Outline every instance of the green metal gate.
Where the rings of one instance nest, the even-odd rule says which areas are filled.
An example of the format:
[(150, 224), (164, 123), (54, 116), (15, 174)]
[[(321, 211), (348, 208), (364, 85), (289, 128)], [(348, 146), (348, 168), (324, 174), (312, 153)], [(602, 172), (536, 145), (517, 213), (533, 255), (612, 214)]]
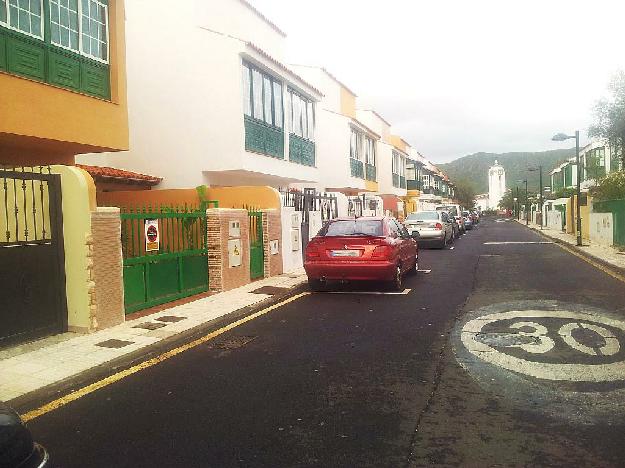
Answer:
[(248, 211), (250, 240), (250, 275), (252, 280), (264, 277), (264, 250), (262, 218), (262, 212), (258, 211)]
[(198, 208), (178, 207), (161, 207), (157, 209), (143, 207), (135, 210), (125, 208), (121, 214), (122, 229), (123, 273), (126, 314), (203, 292), (208, 291), (208, 274), (206, 228), (206, 211)]

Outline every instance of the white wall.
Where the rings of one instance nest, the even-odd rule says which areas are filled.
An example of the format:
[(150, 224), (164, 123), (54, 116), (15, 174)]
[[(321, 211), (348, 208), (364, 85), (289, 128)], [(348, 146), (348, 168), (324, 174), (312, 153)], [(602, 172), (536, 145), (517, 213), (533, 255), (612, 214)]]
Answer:
[[(278, 60), (282, 60), (284, 56), (285, 37), (268, 22), (259, 16), (246, 2), (239, 0), (194, 0), (195, 11), (193, 18), (198, 26), (207, 28), (227, 34), (253, 43)], [(187, 22), (192, 21), (191, 17), (187, 18)]]
[(283, 269), (284, 273), (288, 273), (303, 267), (303, 263), (301, 241), (301, 212), (296, 212), (293, 207), (282, 207), (281, 213), (282, 235), (282, 242), (281, 240), (282, 249)]
[(613, 213), (590, 213), (590, 241), (607, 246), (613, 246)]
[(546, 221), (546, 225), (548, 228), (560, 231), (562, 230), (562, 212), (553, 209), (545, 211)]

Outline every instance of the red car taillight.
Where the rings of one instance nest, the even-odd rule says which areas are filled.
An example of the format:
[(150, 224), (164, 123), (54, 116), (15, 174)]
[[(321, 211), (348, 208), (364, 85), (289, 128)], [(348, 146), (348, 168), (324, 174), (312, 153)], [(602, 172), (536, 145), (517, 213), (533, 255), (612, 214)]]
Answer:
[(306, 248), (306, 257), (309, 258), (316, 258), (320, 256), (320, 254), (318, 248), (318, 244), (310, 242)]
[(435, 225), (435, 229), (438, 230), (442, 230), (443, 228), (442, 224), (440, 223), (436, 223)]
[(389, 257), (391, 252), (391, 248), (387, 245), (378, 245), (373, 252), (371, 258), (380, 259), (384, 259)]

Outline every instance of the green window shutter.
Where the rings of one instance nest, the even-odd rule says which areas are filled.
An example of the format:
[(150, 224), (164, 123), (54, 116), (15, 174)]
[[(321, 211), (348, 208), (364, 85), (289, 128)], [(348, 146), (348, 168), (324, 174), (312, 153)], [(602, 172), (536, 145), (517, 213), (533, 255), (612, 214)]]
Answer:
[(7, 57), (6, 50), (7, 44), (6, 35), (1, 32), (3, 31), (0, 31), (0, 70), (6, 70), (7, 68)]
[(49, 56), (49, 83), (75, 90), (80, 90), (80, 62), (77, 57), (72, 57), (50, 51)]
[(87, 94), (99, 97), (106, 99), (110, 99), (110, 77), (109, 66), (96, 64), (93, 62), (83, 62), (81, 65), (81, 90)]
[(39, 80), (45, 80), (45, 50), (42, 43), (41, 45), (36, 45), (30, 42), (17, 39), (13, 37), (9, 37), (7, 50), (8, 54), (8, 71), (15, 74)]

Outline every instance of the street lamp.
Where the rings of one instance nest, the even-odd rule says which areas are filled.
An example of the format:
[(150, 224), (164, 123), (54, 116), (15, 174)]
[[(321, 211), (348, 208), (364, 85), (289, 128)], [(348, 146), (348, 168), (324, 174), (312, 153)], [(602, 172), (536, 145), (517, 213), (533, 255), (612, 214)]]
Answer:
[(577, 193), (576, 214), (577, 246), (582, 246), (581, 217), (581, 210), (580, 206), (581, 200), (581, 181), (579, 141), (579, 131), (575, 131), (575, 136), (570, 136), (563, 133), (559, 133), (553, 136), (552, 139), (554, 141), (564, 141), (568, 139), (575, 139), (576, 143), (576, 156), (577, 178)]
[[(514, 215), (516, 219), (518, 211), (518, 206), (517, 204), (518, 198), (516, 197), (513, 198), (514, 204)], [(518, 192), (518, 186), (517, 188), (517, 194)]]
[(539, 206), (541, 217), (540, 228), (542, 231), (543, 227), (543, 190), (542, 169), (542, 165), (539, 165), (538, 168), (534, 167), (526, 169), (528, 170), (526, 171), (532, 172), (539, 171), (539, 183), (540, 189), (539, 202)]

